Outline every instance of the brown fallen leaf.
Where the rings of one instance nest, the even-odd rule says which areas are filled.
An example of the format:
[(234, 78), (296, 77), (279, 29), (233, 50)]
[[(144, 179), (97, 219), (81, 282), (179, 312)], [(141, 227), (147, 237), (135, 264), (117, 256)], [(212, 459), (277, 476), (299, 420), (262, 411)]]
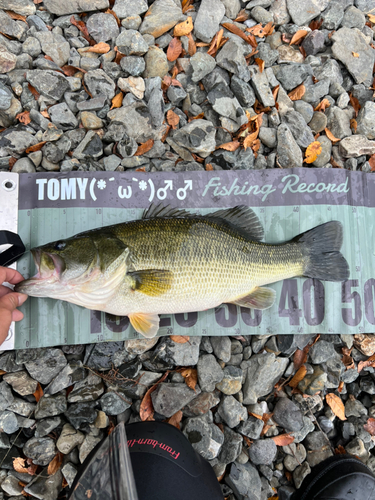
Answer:
[(150, 139), (145, 142), (146, 143), (141, 143), (138, 147), (137, 151), (135, 152), (134, 156), (138, 156), (144, 154), (152, 149), (152, 148), (154, 144), (154, 140), (152, 139)]
[(233, 142), (224, 143), (216, 147), (216, 149), (222, 149), (233, 152), (234, 151), (240, 146), (240, 142), (238, 141), (231, 141)]
[(341, 380), (339, 384), (338, 389), (337, 389), (339, 393), (341, 393), (344, 387), (344, 382)]
[(331, 142), (335, 144), (335, 143), (340, 141), (340, 139), (335, 137), (332, 133), (328, 128), (325, 128), (325, 132), (327, 137), (329, 138)]
[(121, 107), (124, 95), (122, 91), (119, 92), (119, 93), (114, 96), (111, 102), (112, 104), (110, 109), (118, 108)]
[(312, 31), (317, 30), (320, 28), (323, 23), (323, 19), (322, 18), (320, 19), (315, 19), (310, 22), (309, 27)]
[(35, 144), (37, 145), (30, 146), (30, 147), (26, 149), (26, 153), (32, 153), (30, 152), (40, 151), (44, 145), (45, 145), (47, 141), (42, 141), (42, 142)]
[(48, 119), (50, 119), (50, 116), (47, 110), (42, 111), (40, 112), (42, 116), (43, 116)]
[(39, 401), (44, 394), (43, 390), (39, 382), (38, 383), (37, 388), (35, 392), (33, 394), (37, 402), (39, 402)]
[(313, 141), (307, 148), (305, 152), (305, 158), (304, 162), (309, 164), (314, 162), (317, 158), (319, 154), (321, 154), (322, 150), (322, 146), (321, 145), (318, 141)]
[(361, 106), (358, 99), (357, 98), (353, 96), (351, 92), (349, 92), (349, 96), (350, 102), (352, 106), (354, 109), (355, 113), (355, 117), (357, 117), (359, 112), (361, 108)]
[(198, 379), (197, 374), (197, 370), (193, 368), (184, 368), (177, 370), (184, 378), (187, 386), (195, 391), (195, 387), (197, 383)]
[(257, 65), (258, 65), (260, 72), (261, 73), (263, 72), (265, 65), (265, 61), (259, 58), (255, 58), (254, 60)]
[(71, 16), (70, 21), (70, 23), (77, 27), (81, 32), (84, 38), (88, 41), (90, 45), (95, 45), (95, 41), (90, 37), (89, 33), (85, 24), (83, 21), (76, 21), (75, 17), (73, 16)]
[(211, 163), (207, 163), (205, 166), (205, 170), (208, 171), (213, 171), (214, 169), (212, 164)]
[(87, 73), (87, 71), (81, 68), (75, 66), (69, 65), (65, 65), (61, 67), (61, 69), (65, 75), (66, 76), (73, 76), (78, 73), (80, 72), (83, 73)]
[(330, 106), (330, 101), (329, 103), (328, 99), (324, 98), (316, 107), (314, 110), (316, 111), (320, 111), (324, 112), (326, 108)]
[(372, 435), (370, 436), (375, 436), (375, 418), (369, 418), (366, 423), (365, 425), (364, 423), (364, 429)]
[(194, 1), (195, 0), (182, 0), (182, 5), (181, 3), (182, 9), (183, 14), (187, 14), (185, 13), (191, 10), (194, 10), (194, 6), (192, 5)]
[(293, 388), (296, 388), (298, 385), (304, 378), (307, 372), (305, 365), (302, 365), (298, 370), (290, 381), (288, 385)]
[(375, 365), (375, 354), (371, 356), (365, 361), (360, 361), (358, 364), (358, 369), (357, 367), (358, 372), (362, 371), (364, 368), (369, 367), (374, 367)]
[(30, 113), (29, 111), (25, 111), (16, 115), (16, 119), (20, 121), (20, 122), (26, 124), (24, 125), (28, 125), (31, 122)]
[(276, 101), (280, 85), (277, 85), (277, 86), (273, 88), (272, 93), (274, 100)]
[(360, 57), (359, 56), (359, 54), (355, 52), (352, 52), (352, 56), (356, 58)]
[(249, 13), (244, 9), (243, 9), (238, 13), (237, 17), (234, 20), (234, 22), (243, 22), (247, 20), (249, 16)]
[(370, 165), (371, 169), (372, 173), (373, 172), (375, 171), (375, 154), (371, 156), (368, 161)]
[(239, 27), (232, 23), (222, 23), (222, 26), (228, 30), (229, 31), (235, 34), (254, 47), (257, 47), (257, 43), (255, 39), (254, 35), (250, 34), (248, 37)]
[(336, 455), (345, 454), (347, 453), (345, 449), (342, 445), (340, 445), (334, 450)]
[(327, 403), (330, 407), (332, 411), (339, 419), (343, 421), (346, 420), (345, 413), (345, 408), (343, 403), (341, 399), (336, 395), (332, 393), (328, 393), (326, 396), (326, 401)]
[(196, 49), (196, 44), (193, 38), (191, 33), (190, 33), (187, 35), (188, 39), (188, 53), (191, 57), (192, 56), (196, 53), (197, 47)]
[(86, 50), (83, 52), (91, 52), (101, 54), (105, 54), (109, 52), (111, 48), (110, 49), (110, 45), (104, 42), (100, 42), (90, 47)]
[(354, 337), (354, 345), (360, 352), (366, 356), (372, 356), (375, 352), (375, 336), (372, 334), (355, 334)]
[(251, 147), (256, 139), (258, 135), (259, 131), (259, 129), (254, 132), (247, 135), (244, 140), (243, 142), (243, 146), (245, 150), (249, 147)]
[(290, 444), (294, 441), (294, 437), (293, 437), (289, 434), (283, 434), (281, 435), (280, 435), (273, 437), (272, 438), (277, 446), (286, 446)]
[(302, 30), (298, 30), (293, 36), (289, 44), (290, 45), (296, 44), (306, 37), (306, 36), (309, 32), (309, 31), (301, 29)]
[(168, 375), (170, 371), (166, 371), (159, 381), (153, 385), (150, 389), (148, 389), (141, 403), (140, 408), (140, 417), (142, 421), (151, 420), (153, 419), (154, 410), (151, 397), (152, 392), (154, 392), (159, 384), (163, 382)]
[(188, 122), (190, 122), (197, 119), (201, 119), (204, 118), (204, 112), (200, 113), (198, 115), (191, 117), (189, 117)]
[(16, 472), (23, 473), (28, 473), (28, 469), (25, 466), (25, 459), (20, 457), (18, 457), (13, 460), (13, 467)]
[(229, 38), (223, 38), (224, 30), (222, 27), (214, 36), (209, 45), (209, 48), (207, 52), (208, 55), (215, 56), (219, 48), (220, 48), (225, 44), (228, 39)]
[(8, 163), (10, 168), (12, 168), (16, 162), (17, 160), (17, 158), (11, 157), (10, 156)]
[(292, 101), (300, 100), (305, 93), (306, 89), (304, 85), (302, 84), (298, 86), (289, 93), (288, 96)]
[(193, 28), (194, 28), (192, 18), (190, 15), (186, 20), (178, 24), (174, 27), (173, 35), (174, 37), (178, 37), (185, 36), (192, 32)]
[(63, 454), (59, 452), (58, 452), (53, 459), (49, 464), (47, 470), (47, 474), (50, 475), (54, 475), (61, 467), (63, 458)]
[(190, 338), (189, 336), (177, 335), (171, 335), (170, 338), (173, 342), (180, 344), (183, 344), (189, 342)]
[(27, 23), (26, 18), (26, 16), (21, 15), (9, 10), (5, 10), (6, 14), (8, 14), (8, 16), (15, 20), (19, 20), (24, 22)]
[(166, 115), (167, 123), (174, 129), (176, 129), (179, 122), (180, 118), (173, 110), (169, 110)]
[(357, 130), (357, 122), (353, 117), (350, 121), (350, 127), (353, 129), (354, 133), (355, 134)]
[(371, 23), (375, 23), (375, 15), (371, 14), (367, 14), (368, 17)]
[(180, 55), (182, 51), (182, 44), (180, 40), (178, 38), (174, 37), (169, 44), (167, 51), (167, 57), (168, 61), (175, 61)]
[(28, 89), (32, 94), (34, 96), (35, 100), (39, 100), (37, 99), (41, 96), (40, 95), (34, 87), (28, 83)]
[(181, 410), (180, 410), (177, 412), (168, 419), (167, 423), (171, 425), (172, 425), (178, 429), (180, 429), (180, 424), (183, 414)]
[(268, 22), (263, 28), (262, 24), (258, 24), (252, 27), (247, 28), (246, 31), (250, 33), (252, 35), (257, 37), (262, 38), (269, 35), (273, 32), (274, 27), (272, 22)]
[(260, 420), (263, 420), (262, 417), (263, 416), (252, 412), (248, 412), (250, 416), (254, 416), (252, 417), (256, 418)]

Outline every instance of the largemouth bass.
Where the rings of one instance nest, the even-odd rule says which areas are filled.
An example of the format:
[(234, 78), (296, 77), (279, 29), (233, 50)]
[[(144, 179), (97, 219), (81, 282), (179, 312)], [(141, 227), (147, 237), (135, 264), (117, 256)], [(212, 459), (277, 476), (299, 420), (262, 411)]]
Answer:
[(299, 235), (287, 242), (275, 245), (263, 243), (263, 228), (257, 216), (251, 209), (244, 206), (220, 210), (204, 216), (173, 208), (154, 205), (144, 212), (142, 219), (87, 231), (67, 239), (53, 242), (31, 250), (38, 270), (35, 276), (18, 284), (15, 290), (36, 297), (47, 297), (64, 300), (90, 309), (99, 310), (115, 315), (128, 317), (135, 330), (147, 337), (155, 336), (159, 327), (159, 314), (185, 313), (210, 309), (226, 302), (249, 308), (264, 309), (271, 307), (275, 300), (275, 291), (264, 285), (288, 278), (303, 276), (331, 281), (343, 281), (349, 278), (349, 265), (340, 252), (342, 241), (342, 224), (337, 221), (328, 222)]

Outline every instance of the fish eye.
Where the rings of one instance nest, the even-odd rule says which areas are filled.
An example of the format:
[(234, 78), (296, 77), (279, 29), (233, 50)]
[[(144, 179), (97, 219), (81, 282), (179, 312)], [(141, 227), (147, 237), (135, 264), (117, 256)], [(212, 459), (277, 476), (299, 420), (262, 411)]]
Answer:
[(66, 246), (66, 243), (64, 241), (60, 241), (55, 244), (54, 249), (59, 251), (63, 250)]

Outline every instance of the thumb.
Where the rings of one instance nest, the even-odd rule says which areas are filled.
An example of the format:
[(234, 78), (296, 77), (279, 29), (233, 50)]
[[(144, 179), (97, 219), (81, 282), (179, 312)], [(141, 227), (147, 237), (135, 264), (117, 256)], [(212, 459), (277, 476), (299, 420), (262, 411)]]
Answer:
[(13, 293), (6, 294), (6, 295), (0, 298), (0, 308), (2, 308), (12, 312), (13, 311), (19, 306), (23, 304), (26, 300), (28, 297), (26, 294), (13, 292)]

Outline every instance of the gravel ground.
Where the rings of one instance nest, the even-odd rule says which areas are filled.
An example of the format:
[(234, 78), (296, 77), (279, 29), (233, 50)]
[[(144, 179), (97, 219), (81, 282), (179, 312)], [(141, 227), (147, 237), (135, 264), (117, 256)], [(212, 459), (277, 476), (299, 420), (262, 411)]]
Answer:
[[(113, 170), (166, 171), (281, 168), (294, 167), (341, 168), (371, 173), (375, 165), (375, 106), (373, 95), (375, 0), (201, 0), (154, 0), (39, 0), (0, 0), (0, 170), (20, 173)], [(63, 498), (80, 464), (96, 444), (118, 422), (131, 422), (146, 418), (171, 422), (194, 440), (193, 447), (210, 461), (221, 483), (224, 499), (288, 500), (313, 466), (335, 453), (351, 453), (361, 458), (374, 472), (375, 398), (374, 339), (364, 335), (279, 336), (195, 337), (182, 344), (168, 338), (0, 353), (0, 498), (24, 499), (24, 495), (45, 500)], [(153, 413), (143, 413), (145, 392), (165, 375), (152, 393)]]

